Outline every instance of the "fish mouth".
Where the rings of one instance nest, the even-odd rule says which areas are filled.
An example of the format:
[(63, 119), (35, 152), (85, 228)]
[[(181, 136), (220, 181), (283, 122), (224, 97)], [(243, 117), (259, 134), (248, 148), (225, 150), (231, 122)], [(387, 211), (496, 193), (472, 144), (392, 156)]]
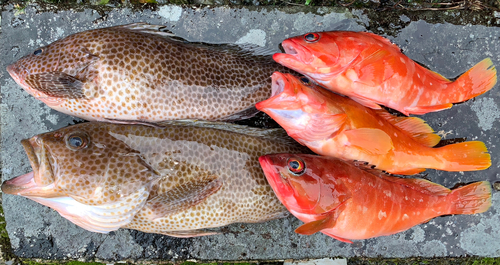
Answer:
[(274, 72), (271, 77), (272, 81), (272, 86), (271, 88), (272, 92), (271, 96), (267, 99), (260, 102), (256, 103), (256, 108), (261, 111), (266, 108), (269, 108), (275, 100), (279, 98), (279, 97), (285, 90), (285, 86), (286, 84), (285, 79), (285, 75), (279, 72)]
[(307, 48), (292, 39), (289, 39), (282, 42), (281, 45), (285, 53), (277, 53), (273, 55), (273, 59), (277, 62), (283, 65), (296, 71), (301, 72), (305, 66), (311, 64), (314, 59), (311, 53), (307, 49)]
[(6, 181), (1, 185), (2, 192), (9, 194), (19, 195), (27, 197), (33, 196), (38, 197), (50, 197), (54, 186), (54, 182), (53, 173), (51, 165), (52, 160), (49, 154), (45, 149), (44, 146), (37, 143), (37, 136), (30, 139), (25, 139), (21, 141), (21, 143), (28, 157), (31, 166), (33, 170), (32, 172), (22, 175)]
[(266, 177), (268, 181), (268, 182), (278, 197), (279, 199), (279, 190), (278, 185), (281, 181), (281, 175), (278, 170), (276, 166), (274, 166), (274, 162), (272, 158), (268, 155), (264, 155), (264, 156), (259, 157), (259, 162)]
[(284, 78), (285, 78), (283, 74), (278, 72), (274, 72), (272, 76), (272, 93), (271, 98), (284, 92), (285, 85)]
[(24, 191), (27, 190), (31, 189), (36, 186), (35, 182), (34, 181), (34, 172), (29, 172), (29, 173), (19, 176), (9, 180), (3, 182), (1, 186), (1, 189), (3, 193), (8, 194), (19, 195), (23, 195)]

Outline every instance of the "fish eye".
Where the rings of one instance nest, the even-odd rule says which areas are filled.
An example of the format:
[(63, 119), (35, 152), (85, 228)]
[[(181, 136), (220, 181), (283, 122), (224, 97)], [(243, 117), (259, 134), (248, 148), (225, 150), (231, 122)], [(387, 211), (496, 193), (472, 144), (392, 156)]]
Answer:
[(318, 41), (320, 37), (319, 34), (315, 33), (309, 33), (304, 35), (304, 38), (307, 42), (312, 43)]
[(306, 77), (301, 77), (300, 80), (303, 84), (307, 85), (311, 84), (310, 80)]
[(35, 50), (33, 54), (35, 55), (39, 55), (42, 54), (43, 50), (41, 48), (36, 50)]
[(83, 133), (72, 133), (74, 134), (70, 134), (65, 137), (66, 145), (68, 148), (74, 151), (82, 149), (88, 146), (90, 141), (87, 135)]
[(296, 176), (300, 176), (305, 173), (306, 169), (306, 166), (304, 162), (301, 158), (296, 157), (292, 157), (287, 160), (287, 167), (290, 173), (291, 173)]

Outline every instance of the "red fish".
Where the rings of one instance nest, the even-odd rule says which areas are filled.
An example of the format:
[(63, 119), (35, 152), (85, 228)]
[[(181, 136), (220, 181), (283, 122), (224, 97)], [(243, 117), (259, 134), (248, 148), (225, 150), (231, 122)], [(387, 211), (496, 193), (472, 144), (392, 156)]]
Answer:
[(371, 33), (363, 32), (336, 31), (312, 33), (287, 39), (281, 43), (286, 54), (276, 53), (273, 57), (275, 61), (283, 65), (309, 77), (321, 85), (332, 91), (345, 95), (370, 108), (380, 109), (379, 104), (395, 109), (406, 115), (413, 114), (422, 114), (451, 108), (453, 103), (462, 102), (487, 92), (497, 83), (496, 69), (489, 58), (483, 60), (453, 82), (437, 73), (424, 68), (403, 54), (398, 47), (387, 39)]
[(333, 158), (310, 155), (282, 154), (260, 156), (259, 160), (267, 179), (278, 198), (292, 214), (305, 223), (294, 231), (298, 233), (307, 235), (320, 232), (344, 242), (394, 234), (403, 231), (441, 215), (460, 214), (472, 214), (486, 212), (491, 205), (491, 188), (488, 181), (478, 182), (461, 187), (452, 191), (442, 186), (423, 179), (410, 179), (394, 177), (382, 174), (373, 174), (346, 162)]
[(368, 162), (380, 169), (395, 174), (411, 175), (421, 172), (428, 168), (450, 171), (468, 171), (486, 169), (491, 165), (491, 160), (484, 143), (479, 141), (472, 141), (459, 143), (437, 148), (432, 148), (440, 141), (440, 137), (433, 133), (432, 128), (419, 118), (413, 117), (394, 117), (384, 110), (374, 110), (366, 107), (348, 98), (333, 93), (311, 83), (304, 76), (300, 80), (292, 75), (275, 72), (272, 76), (272, 86), (273, 96), (269, 99), (256, 104), (256, 108), (268, 114), (286, 130), (288, 134), (300, 143), (307, 146), (314, 152), (321, 155), (336, 157), (345, 160), (355, 160)]

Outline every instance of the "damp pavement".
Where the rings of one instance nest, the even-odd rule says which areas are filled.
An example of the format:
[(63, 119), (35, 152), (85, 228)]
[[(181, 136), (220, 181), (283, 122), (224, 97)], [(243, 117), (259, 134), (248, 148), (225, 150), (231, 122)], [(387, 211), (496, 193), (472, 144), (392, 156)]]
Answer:
[[(184, 8), (178, 6), (162, 5), (149, 9), (77, 7), (57, 10), (49, 6), (31, 3), (23, 10), (9, 4), (3, 6), (1, 17), (0, 58), (2, 175), (4, 180), (29, 172), (31, 168), (19, 140), (75, 123), (73, 118), (53, 111), (27, 94), (13, 81), (5, 70), (6, 66), (42, 46), (73, 33), (96, 28), (138, 22), (162, 24), (179, 36), (189, 40), (213, 43), (248, 43), (278, 52), (278, 44), (285, 38), (313, 31), (337, 30), (370, 31), (386, 36), (401, 47), (406, 55), (448, 78), (455, 78), (486, 57), (491, 57), (495, 65), (500, 65), (500, 15), (495, 13), (483, 15), (466, 11), (442, 12), (439, 18), (430, 12), (388, 14), (380, 13), (378, 19), (364, 11), (328, 8), (240, 8), (218, 7)], [(220, 235), (182, 239), (122, 229), (106, 235), (85, 231), (61, 217), (57, 212), (22, 197), (3, 194), (3, 208), (14, 255), (25, 258), (121, 261), (126, 260), (164, 260), (171, 261), (194, 260), (254, 260), (319, 259), (327, 257), (446, 257), (475, 256), (500, 257), (500, 193), (493, 190), (493, 206), (484, 214), (439, 217), (409, 230), (395, 235), (360, 241), (349, 244), (337, 241), (320, 233), (310, 236), (297, 235), (293, 230), (302, 223), (293, 217), (257, 224), (236, 224), (225, 227)], [(498, 85), (489, 92), (475, 99), (440, 112), (422, 116), (444, 139), (463, 138), (485, 141), (492, 156), (492, 166), (487, 170), (475, 172), (442, 172), (427, 170), (429, 180), (451, 188), (458, 184), (487, 180), (493, 183), (500, 180), (500, 162), (499, 117), (500, 91)]]

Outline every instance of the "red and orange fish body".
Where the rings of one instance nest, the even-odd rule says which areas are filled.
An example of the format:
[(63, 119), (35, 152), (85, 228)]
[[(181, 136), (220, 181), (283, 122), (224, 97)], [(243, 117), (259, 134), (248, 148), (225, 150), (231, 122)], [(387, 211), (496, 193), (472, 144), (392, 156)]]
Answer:
[(437, 73), (424, 68), (403, 54), (398, 47), (387, 39), (371, 33), (361, 32), (333, 31), (329, 32), (308, 33), (302, 36), (290, 38), (281, 43), (286, 53), (277, 53), (273, 56), (274, 60), (283, 65), (307, 76), (328, 89), (345, 95), (368, 107), (379, 109), (379, 104), (398, 110), (406, 115), (413, 114), (421, 114), (451, 108), (452, 104), (465, 101), (488, 91), (497, 83), (496, 69), (489, 58), (485, 59), (454, 81), (449, 80)]
[(282, 126), (290, 136), (316, 153), (322, 155), (335, 157), (350, 161), (355, 160), (367, 162), (381, 170), (387, 171), (394, 174), (415, 174), (430, 168), (451, 171), (466, 171), (486, 169), (492, 164), (484, 142), (473, 141), (454, 144), (438, 148), (431, 148), (441, 140), (424, 121), (415, 117), (394, 117), (384, 110), (375, 110), (365, 107), (350, 99), (333, 93), (311, 83), (306, 77), (299, 79), (292, 75), (275, 72), (272, 77), (273, 82), (272, 86), (273, 96), (267, 100), (257, 103), (256, 107), (270, 116)]
[(488, 181), (474, 183), (452, 191), (440, 185), (421, 179), (408, 179), (373, 173), (359, 168), (349, 163), (334, 158), (309, 155), (280, 154), (262, 156), (259, 160), (267, 178), (276, 195), (289, 211), (305, 224), (296, 229), (297, 234), (312, 234), (320, 231), (325, 234), (344, 242), (394, 234), (403, 231), (441, 215), (458, 214), (471, 214), (485, 212), (491, 205), (491, 187)]

